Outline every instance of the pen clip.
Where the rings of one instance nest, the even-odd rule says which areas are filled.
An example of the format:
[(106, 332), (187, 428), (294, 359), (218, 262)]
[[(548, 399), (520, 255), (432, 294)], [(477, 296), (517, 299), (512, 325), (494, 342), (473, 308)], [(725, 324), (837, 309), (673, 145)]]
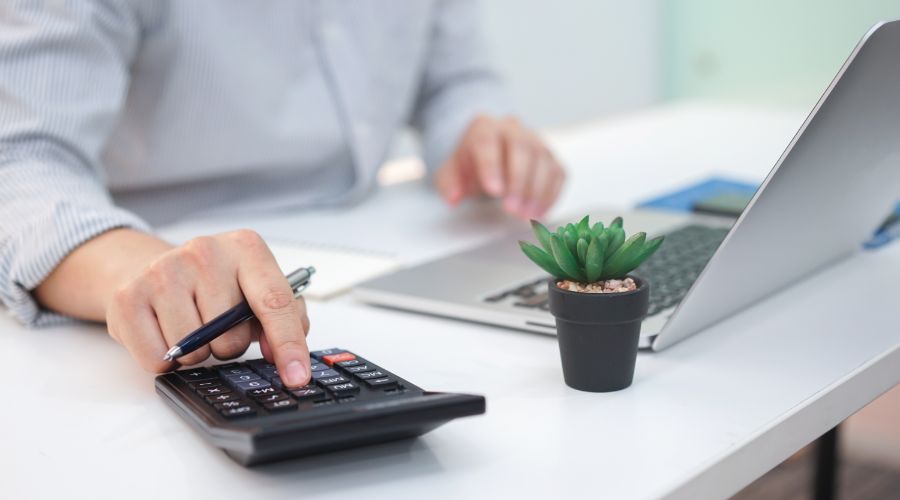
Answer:
[(309, 287), (311, 280), (311, 279), (306, 281), (294, 290), (293, 293), (294, 299), (299, 298), (303, 291), (304, 291)]

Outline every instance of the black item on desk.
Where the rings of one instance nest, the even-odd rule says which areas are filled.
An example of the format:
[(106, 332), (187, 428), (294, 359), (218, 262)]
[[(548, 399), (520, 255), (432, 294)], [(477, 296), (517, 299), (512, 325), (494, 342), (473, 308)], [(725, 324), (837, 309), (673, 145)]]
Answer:
[(740, 192), (723, 192), (711, 196), (707, 196), (697, 200), (691, 207), (694, 212), (735, 218), (739, 217), (752, 198), (752, 193)]
[(632, 275), (638, 289), (629, 292), (609, 293), (583, 293), (559, 289), (554, 278), (548, 279), (549, 309), (556, 319), (557, 335), (565, 383), (575, 389), (591, 392), (611, 392), (629, 387), (633, 381), (641, 324), (648, 313), (650, 283)]
[(485, 413), (485, 398), (475, 395), (427, 392), (370, 361), (342, 349), (335, 348), (312, 352), (313, 379), (306, 387), (290, 390), (283, 386), (274, 366), (263, 359), (201, 368), (192, 368), (157, 376), (156, 392), (206, 439), (240, 463), (250, 465), (317, 453), (419, 436), (455, 418)]

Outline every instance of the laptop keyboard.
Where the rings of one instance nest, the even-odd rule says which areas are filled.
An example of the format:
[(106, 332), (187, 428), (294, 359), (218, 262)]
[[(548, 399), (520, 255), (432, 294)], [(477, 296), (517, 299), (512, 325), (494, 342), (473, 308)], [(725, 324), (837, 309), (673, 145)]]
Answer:
[[(654, 255), (634, 271), (635, 275), (642, 277), (651, 283), (648, 315), (652, 316), (678, 304), (695, 281), (727, 234), (729, 229), (697, 225), (688, 225), (665, 234), (665, 242)], [(549, 310), (548, 298), (546, 288), (546, 278), (542, 277), (536, 281), (503, 291), (485, 298), (486, 303), (508, 303), (515, 307), (532, 309)]]

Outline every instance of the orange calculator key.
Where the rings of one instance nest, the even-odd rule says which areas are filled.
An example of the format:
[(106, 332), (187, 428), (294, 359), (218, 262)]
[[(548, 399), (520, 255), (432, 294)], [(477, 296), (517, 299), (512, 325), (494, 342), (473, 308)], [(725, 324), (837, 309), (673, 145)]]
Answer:
[(352, 353), (346, 352), (336, 354), (328, 355), (322, 357), (323, 361), (330, 366), (332, 366), (336, 363), (356, 359), (356, 357)]

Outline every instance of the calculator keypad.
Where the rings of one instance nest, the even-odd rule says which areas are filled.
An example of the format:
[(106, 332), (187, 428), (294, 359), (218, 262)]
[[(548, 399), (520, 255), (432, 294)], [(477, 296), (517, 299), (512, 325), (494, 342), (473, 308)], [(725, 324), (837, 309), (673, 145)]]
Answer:
[(355, 401), (364, 394), (383, 395), (395, 394), (406, 390), (393, 375), (348, 351), (336, 348), (311, 352), (311, 381), (307, 386), (291, 389), (285, 388), (279, 377), (275, 366), (262, 358), (241, 363), (229, 363), (208, 368), (195, 368), (178, 371), (177, 375), (191, 387), (193, 391), (227, 419), (257, 415), (261, 413), (271, 414), (310, 409), (318, 406)]

